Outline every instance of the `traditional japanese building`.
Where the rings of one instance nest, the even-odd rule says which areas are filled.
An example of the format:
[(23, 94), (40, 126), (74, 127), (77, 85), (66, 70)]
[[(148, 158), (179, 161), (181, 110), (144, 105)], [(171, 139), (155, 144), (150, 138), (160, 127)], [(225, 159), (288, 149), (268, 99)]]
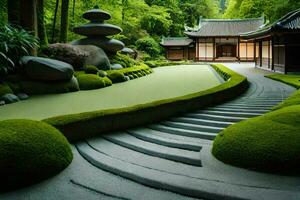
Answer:
[(241, 34), (242, 38), (250, 42), (254, 42), (256, 47), (255, 52), (255, 62), (257, 67), (266, 68), (278, 72), (287, 73), (300, 72), (300, 58), (299, 60), (300, 52), (300, 9), (294, 11), (289, 13), (271, 25), (262, 28), (256, 31), (248, 33)]
[(251, 61), (255, 62), (257, 67), (268, 69), (284, 73), (300, 72), (300, 59), (297, 57), (300, 56), (300, 8), (286, 15), (271, 25), (264, 25), (264, 18), (248, 19), (236, 19), (232, 20), (220, 19), (200, 19), (199, 27), (193, 28), (186, 27), (185, 33), (187, 37), (181, 38), (163, 38), (161, 45), (166, 49), (166, 57), (171, 60), (175, 60), (188, 59), (198, 61)]
[[(175, 60), (182, 59), (182, 55), (183, 49), (190, 48), (189, 55), (196, 55), (191, 57), (198, 61), (236, 61), (241, 60), (250, 61), (254, 61), (254, 50), (255, 46), (254, 42), (243, 41), (240, 37), (241, 33), (249, 32), (258, 30), (259, 28), (263, 26), (264, 22), (263, 18), (259, 18), (255, 19), (236, 19), (232, 20), (220, 19), (201, 19), (198, 27), (193, 29), (186, 27), (185, 33), (188, 38), (179, 38), (175, 39), (171, 38), (164, 38), (160, 44), (166, 49), (166, 57), (171, 60)], [(187, 55), (183, 57), (187, 60)], [(196, 51), (193, 54), (192, 51)], [(190, 42), (183, 42), (188, 41)]]

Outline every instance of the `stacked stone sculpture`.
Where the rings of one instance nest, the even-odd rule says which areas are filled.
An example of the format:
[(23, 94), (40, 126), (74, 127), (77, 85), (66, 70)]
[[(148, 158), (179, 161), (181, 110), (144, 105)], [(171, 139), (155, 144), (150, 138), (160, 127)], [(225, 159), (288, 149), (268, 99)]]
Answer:
[(104, 21), (111, 19), (111, 15), (107, 12), (102, 10), (97, 6), (95, 8), (84, 13), (82, 18), (89, 20), (90, 23), (76, 27), (73, 30), (75, 33), (86, 37), (87, 38), (80, 39), (72, 42), (73, 45), (94, 45), (104, 50), (108, 54), (114, 54), (118, 51), (122, 50), (125, 46), (120, 40), (112, 39), (107, 37), (118, 34), (122, 32), (121, 28), (117, 26), (105, 23)]

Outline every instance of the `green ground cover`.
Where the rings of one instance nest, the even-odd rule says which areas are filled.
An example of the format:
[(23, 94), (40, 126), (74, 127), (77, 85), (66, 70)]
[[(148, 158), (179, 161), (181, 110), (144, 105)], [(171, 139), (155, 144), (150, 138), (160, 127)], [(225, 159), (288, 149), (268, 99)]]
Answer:
[(1, 186), (0, 191), (4, 191), (9, 190), (36, 182), (49, 177), (61, 171), (71, 163), (73, 157), (71, 149), (69, 144), (65, 137), (58, 130), (46, 123), (38, 121), (26, 120), (6, 120), (0, 122), (0, 166)]
[[(300, 91), (298, 90), (286, 100), (284, 102), (273, 108), (273, 111), (262, 116), (250, 119), (233, 125), (222, 131), (216, 138), (214, 142), (212, 152), (215, 157), (226, 163), (241, 167), (273, 173), (288, 174), (300, 173), (300, 100)], [(266, 76), (269, 78), (280, 81), (299, 88), (300, 84), (299, 80), (300, 76), (288, 75), (280, 75), (276, 74)]]
[(97, 110), (126, 108), (132, 106), (165, 99), (173, 98), (190, 94), (211, 88), (219, 85), (220, 81), (208, 65), (183, 65), (181, 66), (177, 66), (158, 68), (154, 69), (155, 73), (149, 75), (141, 78), (120, 84), (115, 84), (110, 87), (99, 90), (81, 91), (74, 93), (34, 96), (27, 100), (13, 104), (0, 107), (0, 120), (7, 119), (23, 118), (28, 119), (35, 119), (39, 120), (55, 116), (85, 112), (89, 112)]

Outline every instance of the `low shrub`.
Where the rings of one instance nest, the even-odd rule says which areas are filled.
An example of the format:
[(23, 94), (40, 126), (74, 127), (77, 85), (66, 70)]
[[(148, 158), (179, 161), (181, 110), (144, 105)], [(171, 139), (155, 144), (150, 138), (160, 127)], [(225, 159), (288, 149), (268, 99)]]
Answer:
[(112, 85), (113, 84), (111, 80), (107, 77), (103, 77), (104, 83), (105, 81), (105, 86), (107, 87)]
[(166, 66), (170, 66), (179, 65), (190, 64), (190, 62), (188, 61), (177, 61), (161, 60), (154, 60), (149, 61), (145, 61), (145, 64), (152, 68)]
[(161, 48), (158, 42), (156, 42), (153, 38), (149, 37), (145, 37), (140, 39), (136, 41), (136, 46), (138, 50), (143, 51), (150, 55), (153, 58), (155, 58), (159, 56), (161, 52)]
[(84, 67), (84, 70), (86, 74), (96, 74), (100, 71), (99, 70), (96, 66), (88, 65)]
[(82, 74), (84, 75), (80, 75), (77, 77), (80, 89), (83, 90), (87, 90), (98, 89), (102, 88), (106, 86), (104, 81), (103, 78), (99, 77), (98, 75), (90, 74)]
[(123, 73), (118, 71), (117, 69), (116, 71), (112, 71), (112, 72), (108, 74), (108, 78), (114, 83), (118, 83), (126, 81), (125, 77)]
[(71, 162), (73, 158), (72, 152), (69, 144), (65, 137), (56, 129), (50, 125), (40, 121), (24, 120), (8, 120), (0, 122), (0, 173), (2, 184), (0, 191), (6, 191), (30, 184), (51, 177), (67, 167)]
[(134, 60), (134, 59), (127, 55), (119, 53), (117, 53), (111, 60), (112, 63), (116, 63), (120, 64), (124, 67), (127, 68), (134, 67), (137, 63), (138, 62)]
[(12, 89), (6, 84), (0, 84), (0, 97), (6, 94), (13, 93)]
[(74, 92), (79, 91), (79, 87), (77, 79), (74, 76), (70, 81), (56, 82), (57, 83), (49, 82), (29, 81), (22, 81), (20, 82), (20, 86), (21, 90), (27, 94), (31, 95), (44, 94), (52, 94), (61, 93)]

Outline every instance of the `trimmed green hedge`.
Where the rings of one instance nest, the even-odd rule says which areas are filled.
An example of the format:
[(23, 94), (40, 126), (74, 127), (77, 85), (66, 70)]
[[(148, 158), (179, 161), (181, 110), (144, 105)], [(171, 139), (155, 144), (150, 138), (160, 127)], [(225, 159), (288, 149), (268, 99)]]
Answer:
[(155, 60), (153, 61), (145, 61), (145, 64), (152, 68), (160, 67), (164, 66), (168, 66), (179, 65), (190, 64), (190, 62), (188, 61), (177, 61), (161, 60)]
[(68, 166), (71, 162), (73, 157), (71, 149), (69, 144), (65, 137), (56, 129), (50, 125), (44, 122), (28, 120), (8, 120), (0, 122), (0, 171), (1, 183), (0, 191), (5, 191), (28, 185), (47, 178), (56, 174)]
[[(300, 75), (289, 75), (277, 74), (274, 74), (270, 75), (266, 75), (265, 77), (278, 81), (282, 82), (298, 89), (300, 89)], [(288, 98), (284, 101), (271, 109), (276, 110), (289, 106), (296, 105), (300, 105), (300, 90), (298, 90), (295, 92)]]
[(230, 80), (220, 85), (210, 89), (185, 96), (157, 101), (150, 103), (135, 106), (121, 109), (102, 110), (98, 111), (54, 117), (53, 118), (45, 119), (45, 121), (61, 130), (70, 141), (78, 140), (112, 131), (122, 130), (150, 123), (157, 122), (175, 115), (183, 113), (214, 104), (220, 103), (233, 98), (244, 92), (248, 88), (248, 83), (246, 77), (240, 75), (222, 65), (213, 65), (214, 68), (231, 76)]
[(298, 89), (300, 89), (300, 75), (292, 75), (276, 74), (272, 74), (270, 75), (266, 75), (265, 77), (278, 81), (282, 82)]
[(104, 88), (106, 86), (104, 81), (103, 78), (99, 77), (98, 75), (92, 74), (81, 74), (83, 75), (78, 75), (77, 78), (79, 84), (80, 90), (88, 90)]
[(107, 77), (104, 77), (103, 80), (105, 83), (106, 88), (107, 87), (112, 85), (113, 84), (111, 80)]

